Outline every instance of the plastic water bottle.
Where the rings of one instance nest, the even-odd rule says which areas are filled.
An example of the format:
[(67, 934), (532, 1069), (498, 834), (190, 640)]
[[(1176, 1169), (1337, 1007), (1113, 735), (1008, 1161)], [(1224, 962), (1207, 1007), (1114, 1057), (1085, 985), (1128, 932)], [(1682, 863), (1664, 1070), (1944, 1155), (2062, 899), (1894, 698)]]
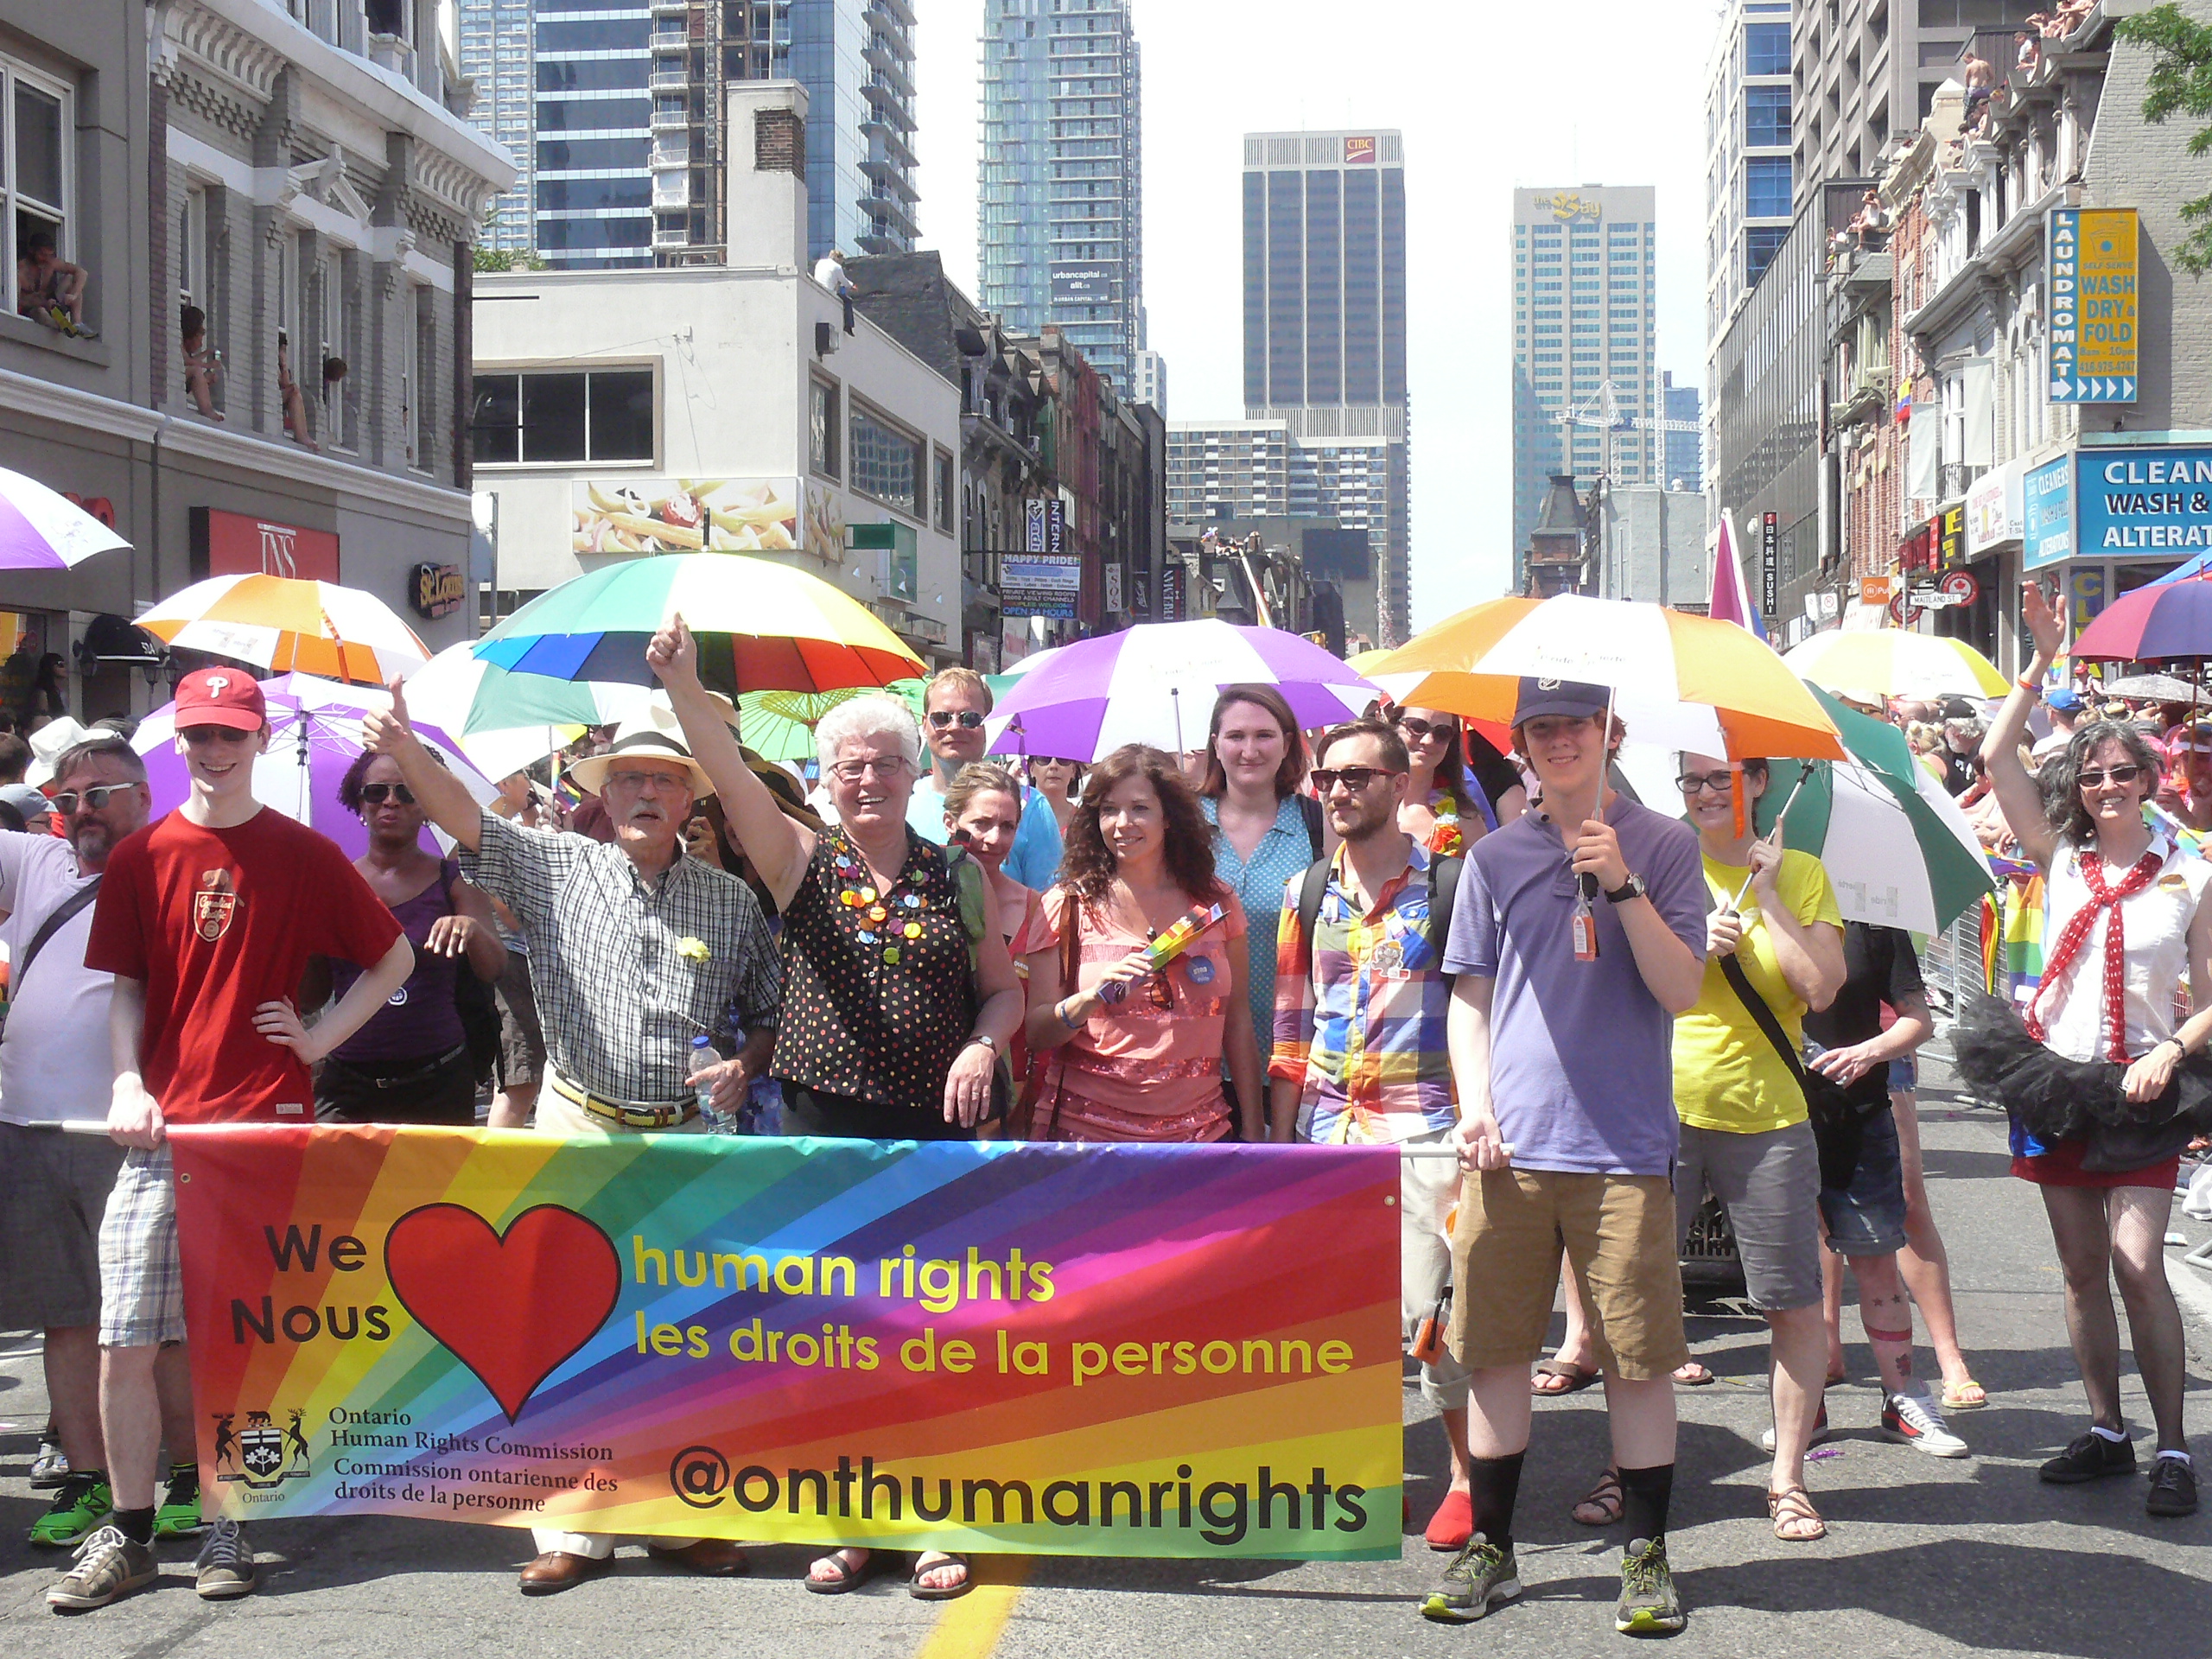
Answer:
[(712, 1096), (712, 1079), (698, 1075), (707, 1069), (719, 1065), (724, 1058), (706, 1034), (698, 1034), (690, 1040), (690, 1071), (696, 1079), (695, 1092), (699, 1112), (710, 1133), (731, 1133), (730, 1116), (722, 1112), (715, 1105)]

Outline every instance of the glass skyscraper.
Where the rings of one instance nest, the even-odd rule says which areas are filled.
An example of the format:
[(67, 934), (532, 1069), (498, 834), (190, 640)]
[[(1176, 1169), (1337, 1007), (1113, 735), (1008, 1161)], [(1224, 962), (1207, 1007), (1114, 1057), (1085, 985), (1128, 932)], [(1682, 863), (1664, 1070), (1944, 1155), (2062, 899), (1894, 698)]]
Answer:
[(987, 0), (982, 44), (982, 117), (978, 234), (982, 302), (1018, 334), (1033, 335), (1055, 322), (1096, 371), (1126, 397), (1133, 391), (1137, 355), (1145, 346), (1141, 278), (1141, 217), (1139, 49), (1124, 0)]
[[(521, 0), (534, 14), (536, 247), (555, 267), (594, 269), (718, 259), (723, 241), (724, 86), (731, 80), (797, 79), (809, 92), (806, 136), (810, 259), (838, 246), (851, 254), (911, 251), (915, 239), (913, 13), (907, 0)], [(505, 13), (517, 0), (466, 0)]]
[(1664, 453), (1658, 430), (1632, 423), (1663, 416), (1656, 358), (1656, 195), (1652, 188), (1586, 185), (1572, 189), (1515, 191), (1512, 226), (1515, 592), (1523, 591), (1529, 536), (1539, 516), (1552, 474), (1569, 471), (1584, 493), (1602, 473), (1618, 484), (1651, 484), (1662, 480)]
[(1330, 511), (1369, 531), (1382, 644), (1400, 644), (1410, 630), (1408, 401), (1407, 386), (1406, 192), (1401, 134), (1394, 130), (1370, 130), (1247, 134), (1242, 186), (1245, 414), (1249, 420), (1282, 420), (1295, 447), (1320, 458), (1339, 505)]
[(470, 119), (479, 130), (509, 150), (519, 170), (513, 188), (497, 197), (483, 243), (501, 251), (526, 250), (534, 245), (533, 168), (532, 0), (460, 0), (457, 12), (460, 69), (474, 84), (476, 99)]

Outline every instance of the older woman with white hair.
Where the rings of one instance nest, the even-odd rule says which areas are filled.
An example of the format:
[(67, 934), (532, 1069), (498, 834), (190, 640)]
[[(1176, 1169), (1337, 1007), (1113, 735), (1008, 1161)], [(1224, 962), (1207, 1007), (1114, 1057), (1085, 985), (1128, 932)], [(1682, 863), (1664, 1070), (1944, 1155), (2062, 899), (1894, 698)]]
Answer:
[[(908, 804), (924, 762), (922, 734), (910, 709), (895, 697), (864, 695), (836, 706), (817, 726), (817, 747), (838, 823), (818, 832), (788, 817), (749, 766), (696, 675), (696, 645), (680, 616), (654, 639), (648, 653), (696, 759), (713, 781), (731, 836), (771, 891), (783, 918), (784, 998), (772, 1073), (782, 1086), (788, 1132), (863, 1140), (969, 1139), (989, 1107), (999, 1062), (1023, 1018), (1023, 995), (979, 868), (973, 859), (950, 864), (944, 850), (907, 828)], [(809, 1572), (809, 1588), (827, 1594), (856, 1588), (874, 1565), (869, 1550), (850, 1548), (820, 1558)], [(909, 1587), (918, 1599), (941, 1599), (969, 1587), (963, 1559), (929, 1551), (917, 1561)]]

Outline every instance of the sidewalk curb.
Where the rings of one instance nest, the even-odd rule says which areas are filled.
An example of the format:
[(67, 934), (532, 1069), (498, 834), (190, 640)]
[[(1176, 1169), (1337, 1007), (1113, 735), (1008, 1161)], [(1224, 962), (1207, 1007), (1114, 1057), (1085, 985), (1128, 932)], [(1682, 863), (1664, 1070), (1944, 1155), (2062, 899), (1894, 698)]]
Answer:
[(2183, 1313), (2191, 1317), (2185, 1320), (2185, 1338), (2202, 1362), (2212, 1366), (2212, 1276), (2183, 1262), (2177, 1255), (2169, 1253), (2165, 1259), (2167, 1275)]

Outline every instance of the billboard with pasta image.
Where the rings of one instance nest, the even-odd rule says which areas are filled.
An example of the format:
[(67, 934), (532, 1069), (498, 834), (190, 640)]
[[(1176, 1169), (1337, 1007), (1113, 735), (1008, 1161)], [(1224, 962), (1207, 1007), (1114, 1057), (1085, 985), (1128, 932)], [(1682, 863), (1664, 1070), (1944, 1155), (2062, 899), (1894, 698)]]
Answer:
[(751, 553), (795, 550), (801, 544), (801, 515), (797, 480), (657, 478), (621, 480), (577, 480), (573, 485), (573, 551), (577, 554), (648, 554), (721, 551)]

